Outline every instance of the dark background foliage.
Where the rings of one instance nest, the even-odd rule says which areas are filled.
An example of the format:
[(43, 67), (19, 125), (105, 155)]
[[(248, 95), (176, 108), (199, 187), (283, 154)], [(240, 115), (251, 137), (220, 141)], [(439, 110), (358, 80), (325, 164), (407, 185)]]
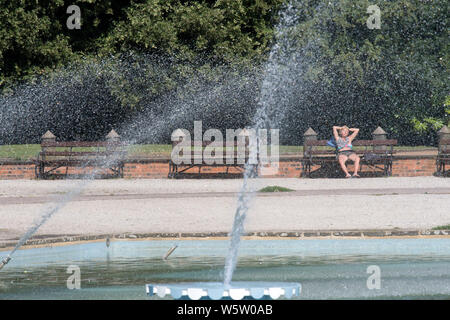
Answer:
[[(129, 0), (81, 1), (0, 0), (0, 133), (0, 144), (38, 142), (41, 135), (50, 128), (60, 139), (101, 139), (112, 128), (140, 142), (168, 142), (171, 131), (178, 127), (191, 128), (194, 120), (203, 120), (203, 127), (234, 128), (250, 125), (261, 98), (261, 85), (269, 53), (276, 40), (276, 26), (280, 19), (279, 13), (289, 2), (284, 0), (185, 1), (177, 0)], [(449, 121), (449, 81), (448, 2), (412, 0), (378, 1), (381, 12), (381, 30), (366, 27), (368, 0), (318, 1), (292, 1), (296, 15), (289, 42), (299, 59), (283, 83), (285, 93), (289, 91), (289, 97), (280, 97), (280, 109), (284, 110), (279, 125), (283, 144), (300, 144), (303, 132), (311, 126), (324, 138), (329, 137), (332, 124), (344, 124), (362, 128), (361, 138), (370, 138), (370, 133), (379, 125), (403, 144), (433, 145), (436, 141), (436, 131)], [(81, 30), (69, 30), (66, 26), (67, 6), (77, 4), (81, 10)]]

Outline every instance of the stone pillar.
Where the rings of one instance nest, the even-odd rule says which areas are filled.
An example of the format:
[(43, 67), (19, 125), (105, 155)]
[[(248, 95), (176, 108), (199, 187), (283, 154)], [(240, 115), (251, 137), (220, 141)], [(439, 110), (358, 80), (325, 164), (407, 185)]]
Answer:
[(439, 149), (442, 150), (448, 150), (446, 149), (450, 147), (449, 146), (448, 144), (444, 145), (443, 144), (442, 142), (445, 140), (449, 141), (450, 139), (450, 129), (446, 126), (445, 125), (438, 131)]
[[(387, 140), (387, 134), (379, 125), (372, 133), (373, 140)], [(384, 151), (386, 150), (386, 146), (384, 145), (380, 145), (378, 146), (374, 146), (374, 150), (377, 151)]]
[(109, 142), (119, 142), (120, 140), (120, 136), (113, 128), (113, 131), (112, 129), (106, 137), (106, 140)]
[(304, 139), (303, 140), (304, 153), (306, 149), (306, 142), (309, 141), (316, 141), (318, 140), (318, 136), (316, 132), (310, 127), (309, 127), (305, 133), (303, 135)]
[(119, 143), (120, 141), (120, 136), (114, 129), (110, 131), (106, 137), (107, 144), (106, 149), (108, 151), (119, 151), (120, 149)]
[(52, 142), (56, 142), (56, 137), (52, 132), (48, 130), (41, 138), (41, 142), (43, 143)]
[[(48, 130), (41, 138), (41, 142), (42, 144), (49, 143), (55, 143), (56, 141), (56, 137), (52, 132)], [(45, 152), (48, 151), (49, 147), (46, 147), (42, 146), (41, 148), (42, 152), (40, 153), (39, 154), (39, 159), (40, 157), (43, 161), (45, 158)], [(39, 176), (41, 179), (44, 175), (44, 169), (45, 169), (43, 165), (39, 165)], [(50, 151), (51, 150), (55, 148), (50, 147)]]
[(444, 140), (450, 140), (450, 129), (445, 125), (438, 131), (439, 143)]

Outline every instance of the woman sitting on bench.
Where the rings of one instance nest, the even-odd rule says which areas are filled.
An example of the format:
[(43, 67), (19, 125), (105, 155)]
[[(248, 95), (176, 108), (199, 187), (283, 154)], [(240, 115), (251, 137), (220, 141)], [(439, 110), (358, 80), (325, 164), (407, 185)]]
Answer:
[[(346, 175), (346, 178), (350, 178), (352, 177), (348, 171), (346, 165), (347, 160), (351, 159), (354, 163), (354, 172), (353, 177), (360, 177), (358, 173), (360, 158), (352, 149), (352, 142), (358, 134), (359, 129), (355, 128), (350, 128), (350, 129), (346, 126), (338, 127), (340, 126), (333, 126), (333, 133), (336, 143), (339, 164)], [(352, 135), (349, 135), (351, 131)]]

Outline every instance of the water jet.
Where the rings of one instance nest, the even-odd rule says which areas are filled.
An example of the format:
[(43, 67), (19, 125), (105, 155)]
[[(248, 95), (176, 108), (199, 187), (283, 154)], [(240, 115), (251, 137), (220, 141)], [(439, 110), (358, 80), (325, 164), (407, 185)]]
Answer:
[(8, 263), (11, 259), (11, 258), (9, 255), (1, 261), (0, 266), (0, 271), (7, 263), (8, 265)]
[(164, 255), (163, 260), (167, 260), (168, 257), (177, 249), (178, 245), (174, 245), (174, 246), (170, 248), (166, 254)]

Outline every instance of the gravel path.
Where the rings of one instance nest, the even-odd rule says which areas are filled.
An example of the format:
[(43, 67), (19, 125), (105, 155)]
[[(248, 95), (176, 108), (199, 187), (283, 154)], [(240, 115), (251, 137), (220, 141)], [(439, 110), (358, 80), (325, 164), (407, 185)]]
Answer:
[[(255, 190), (270, 185), (278, 185), (296, 190), (295, 192), (258, 195), (252, 200), (246, 223), (246, 231), (346, 230), (361, 229), (425, 229), (439, 225), (450, 224), (450, 179), (428, 177), (412, 178), (309, 179), (254, 179)], [(80, 194), (59, 211), (44, 225), (38, 230), (37, 235), (87, 235), (119, 233), (184, 232), (230, 232), (237, 201), (236, 197), (243, 180), (185, 180), (149, 179), (145, 180), (96, 180), (88, 184)], [(67, 192), (78, 188), (80, 181), (44, 181), (12, 180), (0, 182), (0, 242), (13, 239), (21, 235), (45, 212), (55, 207), (55, 201)]]

